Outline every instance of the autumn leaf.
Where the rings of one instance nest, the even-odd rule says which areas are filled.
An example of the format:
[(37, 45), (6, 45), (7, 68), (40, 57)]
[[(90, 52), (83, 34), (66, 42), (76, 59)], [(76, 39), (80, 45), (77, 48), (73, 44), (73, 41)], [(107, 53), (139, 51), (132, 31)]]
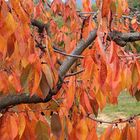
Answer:
[(102, 17), (107, 17), (110, 9), (111, 0), (103, 0), (102, 5)]
[(33, 87), (30, 95), (31, 95), (31, 96), (35, 94), (39, 86), (42, 74), (41, 75), (41, 71), (39, 71), (36, 69), (35, 68), (34, 77)]
[(104, 60), (101, 60), (99, 73), (100, 77), (99, 81), (101, 85), (102, 86), (103, 86), (106, 80), (107, 76), (107, 66)]
[(21, 138), (25, 129), (26, 123), (25, 117), (24, 114), (19, 114), (19, 123), (18, 128), (19, 138)]
[(6, 55), (7, 49), (6, 45), (7, 47), (7, 41), (0, 33), (0, 49), (1, 57), (5, 57)]
[(109, 140), (112, 132), (112, 125), (108, 126), (108, 127), (101, 136), (100, 139), (101, 140)]
[(1, 127), (0, 130), (0, 139), (2, 140), (6, 140), (4, 139), (8, 140), (11, 139), (9, 140), (14, 140), (18, 134), (18, 130), (17, 121), (16, 115), (11, 115), (7, 113), (5, 114), (4, 114), (0, 120)]
[(50, 68), (47, 64), (43, 64), (42, 66), (42, 70), (45, 76), (47, 81), (50, 88), (51, 90), (53, 87), (53, 79), (52, 72)]
[(79, 140), (85, 140), (87, 137), (88, 133), (88, 129), (85, 119), (81, 119), (76, 127), (76, 138)]
[(37, 140), (49, 140), (48, 128), (47, 127), (42, 121), (38, 121), (36, 125), (35, 132), (36, 132)]
[(25, 92), (29, 92), (29, 87), (28, 86), (29, 82), (33, 75), (33, 70), (32, 65), (28, 64), (24, 69), (23, 67), (22, 73), (20, 77), (20, 79), (22, 87)]
[(52, 133), (57, 137), (55, 138), (59, 138), (61, 136), (62, 128), (61, 121), (59, 115), (55, 113), (53, 113), (53, 115), (51, 117), (51, 129)]
[(135, 88), (133, 87), (137, 86), (139, 78), (138, 68), (137, 67), (135, 63), (132, 67), (132, 87)]
[(14, 33), (17, 27), (17, 24), (14, 19), (12, 14), (8, 12), (7, 16), (6, 17), (2, 27), (1, 26), (0, 31), (1, 35), (3, 35), (3, 37), (7, 38)]
[(23, 89), (22, 88), (20, 82), (19, 76), (15, 73), (11, 73), (13, 74), (9, 75), (8, 79), (9, 81), (18, 93), (19, 92)]
[(88, 12), (91, 11), (91, 1), (89, 0), (82, 0), (83, 8), (83, 10)]
[(15, 46), (14, 41), (15, 43), (15, 35), (13, 34), (8, 38), (7, 43), (7, 54), (9, 57), (13, 54)]
[(136, 119), (136, 140), (139, 140), (140, 138), (140, 120), (138, 119)]
[(66, 96), (66, 106), (68, 110), (72, 107), (74, 100), (76, 88), (75, 83), (75, 76), (74, 76), (70, 77), (70, 78), (68, 86), (68, 90)]
[(85, 105), (87, 109), (88, 113), (92, 113), (92, 108), (90, 104), (89, 98), (86, 92), (84, 92), (82, 96), (84, 96), (84, 99)]
[(103, 94), (100, 89), (96, 94), (97, 95), (95, 95), (99, 106), (101, 110), (105, 107), (106, 103), (106, 99), (104, 94), (103, 96)]
[(49, 92), (50, 88), (47, 81), (46, 77), (44, 73), (42, 73), (42, 75), (40, 83), (40, 88), (42, 92), (42, 94), (44, 98), (47, 97), (47, 96)]
[(98, 137), (96, 133), (96, 129), (94, 128), (92, 128), (92, 129), (89, 133), (87, 137), (87, 140), (93, 140), (94, 137), (94, 140), (98, 140)]

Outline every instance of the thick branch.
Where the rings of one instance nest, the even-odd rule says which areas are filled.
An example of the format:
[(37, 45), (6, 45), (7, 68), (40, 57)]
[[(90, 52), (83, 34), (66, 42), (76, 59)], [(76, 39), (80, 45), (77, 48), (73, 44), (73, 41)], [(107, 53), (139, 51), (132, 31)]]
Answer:
[[(91, 32), (90, 33), (86, 41), (82, 41), (84, 40), (80, 41), (80, 42), (75, 49), (71, 54), (74, 55), (78, 55), (82, 54), (82, 52), (95, 40), (97, 33), (96, 35), (97, 31), (98, 30), (94, 30)], [(59, 75), (60, 77), (64, 77), (66, 73), (67, 73), (70, 68), (74, 63), (77, 59), (78, 58), (71, 57), (67, 57), (64, 61), (62, 65), (60, 67), (59, 71)]]
[[(53, 95), (57, 94), (61, 87), (62, 82), (59, 82), (62, 80), (59, 80), (58, 84), (56, 86), (53, 90), (50, 90), (48, 95), (45, 100), (42, 99), (36, 95), (35, 95), (31, 97), (27, 94), (9, 95), (0, 98), (0, 111), (7, 108), (11, 106), (14, 106), (19, 104), (28, 103), (28, 104), (33, 103), (37, 103), (46, 102), (50, 101)], [(140, 33), (123, 33), (115, 31), (114, 31), (110, 33), (108, 39), (114, 41), (121, 46), (124, 46), (127, 42), (131, 42), (140, 40)], [(97, 31), (95, 28), (89, 35), (86, 41), (84, 41), (82, 40), (73, 51), (71, 54), (72, 55), (81, 55), (84, 50), (94, 41), (97, 35)], [(78, 58), (74, 57), (72, 57), (68, 56), (64, 61), (60, 67), (59, 71), (58, 72), (60, 79), (63, 78), (64, 78), (66, 74), (71, 67)], [(40, 29), (44, 29), (44, 27), (48, 29), (48, 27), (46, 27), (43, 23), (43, 27), (42, 24), (42, 23), (35, 21), (37, 20), (32, 20), (32, 24), (33, 26), (37, 26)]]
[[(28, 104), (35, 103), (47, 102), (50, 101), (53, 95), (58, 94), (56, 93), (60, 90), (61, 86), (61, 80), (59, 81), (58, 82), (56, 86), (53, 90), (50, 90), (48, 95), (45, 100), (42, 99), (36, 95), (35, 95), (31, 97), (27, 94), (10, 95), (5, 96), (0, 99), (0, 111), (2, 111), (2, 110), (7, 108), (11, 106), (14, 106), (19, 104), (28, 103)], [(79, 55), (93, 42), (96, 37), (96, 30), (92, 31), (89, 35), (88, 38), (85, 42), (83, 41), (82, 41), (78, 44), (76, 48), (71, 54), (72, 55)], [(59, 77), (61, 77), (60, 79), (65, 76), (68, 71), (73, 64), (78, 58), (74, 57), (67, 57), (63, 63), (62, 64), (59, 70)]]
[(122, 47), (126, 45), (127, 42), (131, 42), (138, 41), (140, 40), (140, 33), (139, 32), (129, 33), (123, 33), (116, 31), (111, 31), (113, 32), (109, 33), (108, 40), (112, 40), (115, 41), (118, 45), (122, 46)]

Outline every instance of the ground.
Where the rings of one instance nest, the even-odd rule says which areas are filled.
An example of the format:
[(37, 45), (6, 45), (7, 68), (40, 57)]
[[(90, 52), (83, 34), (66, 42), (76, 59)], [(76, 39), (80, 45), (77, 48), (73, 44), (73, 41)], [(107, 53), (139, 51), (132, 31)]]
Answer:
[[(122, 92), (122, 95), (121, 93), (118, 99), (118, 105), (107, 105), (102, 112), (99, 113), (98, 118), (98, 119), (103, 120), (110, 121), (115, 120), (121, 118), (127, 118), (134, 115), (135, 114), (139, 114), (140, 112), (140, 102), (137, 102), (135, 98), (135, 97), (130, 96), (128, 92)], [(108, 125), (109, 124), (99, 124), (98, 127), (97, 131), (99, 135), (103, 132)]]

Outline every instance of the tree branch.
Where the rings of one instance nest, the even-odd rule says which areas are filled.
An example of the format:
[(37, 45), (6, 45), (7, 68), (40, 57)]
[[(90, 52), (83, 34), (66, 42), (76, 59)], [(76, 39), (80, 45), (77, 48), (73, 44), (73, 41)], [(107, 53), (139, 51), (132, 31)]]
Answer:
[(115, 42), (119, 45), (123, 47), (125, 46), (127, 42), (131, 42), (138, 41), (140, 40), (140, 33), (139, 32), (129, 33), (123, 33), (116, 31), (111, 31), (113, 32), (109, 33), (109, 35), (107, 39), (109, 40), (113, 40)]
[[(74, 57), (72, 57), (68, 56), (64, 61), (60, 67), (60, 68), (58, 71), (59, 77), (60, 77), (58, 82), (56, 86), (54, 89), (49, 91), (48, 95), (44, 100), (37, 96), (38, 95), (33, 95), (31, 98), (30, 95), (25, 93), (13, 95), (7, 95), (3, 97), (0, 98), (0, 111), (7, 108), (11, 106), (14, 106), (20, 104), (29, 103), (27, 104), (36, 103), (41, 103), (47, 102), (51, 100), (53, 95), (57, 94), (60, 89), (61, 89), (62, 83), (61, 79), (63, 79), (68, 71), (74, 63), (78, 58)], [(123, 33), (115, 31), (114, 31), (110, 33), (109, 32), (108, 40), (112, 40), (114, 41), (121, 46), (124, 46), (127, 42), (131, 42), (140, 40), (140, 33), (134, 32), (136, 33)], [(81, 55), (84, 50), (94, 41), (97, 35), (97, 30), (95, 29), (92, 31), (91, 31), (86, 41), (81, 40), (76, 47), (72, 52), (71, 55)], [(42, 23), (35, 20), (31, 20), (33, 21), (31, 22), (33, 26), (37, 26), (37, 27), (42, 30), (45, 29), (43, 28), (48, 29), (48, 25), (47, 27), (44, 23), (42, 26)]]
[(68, 54), (63, 51), (62, 51), (55, 47), (53, 47), (54, 52), (67, 56), (72, 57), (80, 58), (81, 59), (85, 57), (78, 55), (74, 55)]
[[(59, 77), (60, 77), (58, 82), (55, 88), (54, 89), (49, 91), (48, 95), (44, 100), (37, 96), (38, 95), (33, 95), (31, 98), (29, 94), (24, 93), (16, 95), (9, 95), (2, 97), (1, 96), (0, 103), (0, 110), (2, 113), (3, 109), (9, 108), (7, 107), (14, 106), (20, 104), (29, 103), (27, 104), (36, 103), (42, 103), (47, 102), (51, 100), (53, 95), (57, 94), (60, 89), (61, 89), (62, 83), (61, 79), (64, 78), (64, 77), (70, 68), (77, 59), (76, 57), (70, 57), (70, 56), (66, 58), (60, 67), (59, 72)], [(78, 44), (76, 48), (71, 54), (72, 55), (79, 55), (93, 42), (96, 37), (96, 30), (93, 30), (89, 35), (86, 41), (82, 41)]]
[(68, 77), (76, 75), (81, 73), (85, 70), (83, 69), (80, 70), (72, 73), (70, 73), (65, 75), (65, 77)]

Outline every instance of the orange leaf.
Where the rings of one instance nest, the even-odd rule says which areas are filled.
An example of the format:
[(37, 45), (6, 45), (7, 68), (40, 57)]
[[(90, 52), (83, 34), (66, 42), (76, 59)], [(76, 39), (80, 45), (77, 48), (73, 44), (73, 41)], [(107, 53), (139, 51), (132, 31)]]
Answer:
[(110, 53), (110, 58), (109, 62), (112, 63), (116, 57), (117, 55), (117, 48), (115, 47), (117, 47), (113, 41), (111, 41), (111, 43), (110, 48), (111, 46)]
[(96, 130), (97, 129), (93, 128), (92, 129), (89, 133), (87, 137), (87, 140), (94, 140), (92, 139), (97, 140), (98, 140), (97, 133), (96, 135)]
[(9, 77), (8, 79), (9, 81), (16, 90), (18, 92), (20, 92), (22, 89), (20, 82), (20, 80), (16, 73), (12, 73)]
[(41, 78), (42, 74), (41, 76), (41, 71), (38, 71), (36, 67), (35, 69), (35, 73), (34, 78), (33, 88), (32, 89), (31, 96), (35, 94), (36, 93), (40, 83)]
[(19, 136), (19, 138), (21, 138), (25, 129), (26, 123), (24, 114), (19, 113), (19, 122), (18, 126), (19, 132), (18, 130)]
[(35, 63), (37, 59), (37, 58), (36, 54), (31, 54), (30, 56), (29, 54), (28, 60), (31, 64)]
[(85, 119), (83, 119), (79, 121), (77, 126), (76, 127), (76, 138), (79, 140), (85, 140), (87, 137), (88, 133), (88, 129)]
[(89, 98), (86, 92), (83, 93), (85, 103), (88, 113), (92, 113), (92, 108), (89, 101)]
[(51, 90), (53, 87), (53, 77), (52, 72), (50, 68), (47, 64), (43, 64), (42, 66), (42, 70), (44, 73), (47, 81), (50, 88)]
[(135, 88), (133, 87), (137, 86), (139, 79), (139, 75), (138, 68), (135, 63), (132, 67), (132, 87)]
[(127, 125), (123, 128), (122, 132), (121, 139), (126, 140), (133, 140), (133, 133), (132, 135), (131, 131), (132, 133), (131, 128), (129, 124), (125, 124)]
[[(9, 120), (10, 118), (9, 122), (10, 120), (11, 132), (11, 139), (14, 140), (18, 133), (18, 128), (16, 120), (15, 115), (13, 117), (11, 114)], [(9, 124), (8, 123), (8, 125), (9, 125)]]
[(10, 0), (10, 2), (12, 6), (12, 7), (17, 15), (18, 15), (18, 17), (22, 22), (23, 23), (27, 22), (25, 23), (29, 22), (29, 17), (28, 17), (20, 3), (20, 0)]
[(99, 81), (101, 85), (102, 86), (103, 86), (106, 80), (107, 76), (107, 66), (104, 60), (102, 58), (100, 66), (100, 72), (99, 70), (100, 74), (99, 72), (100, 77)]
[(101, 110), (105, 107), (106, 103), (106, 96), (104, 95), (103, 94), (100, 89), (96, 94), (96, 98), (99, 106)]
[(0, 50), (1, 58), (6, 56), (7, 46), (7, 42), (5, 38), (0, 34)]
[(119, 128), (114, 128), (111, 133), (110, 140), (120, 140), (121, 134), (121, 130), (120, 132)]
[(16, 118), (16, 115), (12, 115), (7, 113), (3, 115), (0, 120), (1, 127), (0, 128), (0, 139), (3, 140), (14, 140), (18, 134), (18, 130)]
[(110, 9), (111, 0), (103, 0), (102, 7), (102, 17), (107, 17)]
[(83, 11), (85, 11), (90, 12), (91, 10), (91, 0), (82, 0), (83, 7)]
[(101, 140), (109, 140), (112, 132), (112, 125), (110, 125), (101, 136), (100, 139)]
[(36, 140), (35, 134), (35, 130), (34, 132), (35, 128), (36, 121), (34, 120), (29, 120), (26, 116), (26, 120), (25, 118), (26, 122), (26, 124), (25, 129), (22, 135), (21, 140)]
[(136, 140), (140, 140), (140, 119), (136, 119)]
[(2, 36), (3, 34), (3, 37), (7, 38), (12, 34), (13, 34), (17, 27), (17, 24), (14, 19), (12, 14), (8, 12), (7, 17), (6, 17), (2, 27), (0, 28), (0, 32)]
[(68, 86), (68, 90), (66, 94), (66, 104), (68, 111), (72, 106), (74, 101), (75, 91), (75, 87), (76, 89), (75, 84), (75, 76), (74, 76), (70, 77), (70, 78)]
[(9, 57), (13, 54), (15, 46), (14, 42), (15, 44), (15, 35), (13, 34), (8, 38), (7, 43), (7, 54)]

